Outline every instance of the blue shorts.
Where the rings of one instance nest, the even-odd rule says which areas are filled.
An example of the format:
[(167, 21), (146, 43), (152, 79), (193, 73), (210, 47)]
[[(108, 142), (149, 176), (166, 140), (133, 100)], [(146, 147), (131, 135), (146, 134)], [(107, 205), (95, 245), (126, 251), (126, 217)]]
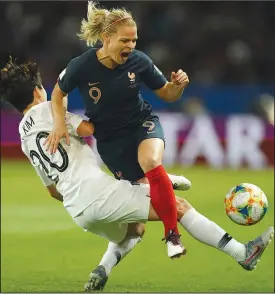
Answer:
[(159, 138), (165, 141), (162, 127), (157, 116), (151, 115), (141, 122), (140, 126), (136, 128), (125, 137), (122, 137), (104, 141), (97, 141), (97, 148), (100, 155), (103, 161), (111, 172), (112, 172), (117, 179), (124, 179), (129, 181), (134, 182), (144, 177), (145, 175), (138, 162), (138, 147), (143, 140), (153, 138)]

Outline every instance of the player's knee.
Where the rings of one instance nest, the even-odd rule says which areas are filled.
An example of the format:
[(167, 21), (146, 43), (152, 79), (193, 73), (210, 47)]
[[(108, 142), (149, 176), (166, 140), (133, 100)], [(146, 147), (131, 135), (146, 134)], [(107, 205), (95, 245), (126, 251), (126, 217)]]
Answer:
[(177, 214), (177, 219), (180, 220), (187, 212), (193, 208), (185, 199), (178, 197), (176, 197)]
[(145, 225), (141, 223), (131, 223), (133, 224), (128, 224), (127, 238), (128, 237), (140, 237), (142, 238), (145, 232)]
[(157, 166), (161, 165), (161, 158), (158, 156), (150, 156), (140, 159), (140, 162), (139, 162), (142, 168), (145, 172), (149, 171), (157, 167)]
[(145, 225), (140, 223), (138, 225), (137, 223), (136, 230), (137, 236), (141, 237), (142, 238), (145, 232)]

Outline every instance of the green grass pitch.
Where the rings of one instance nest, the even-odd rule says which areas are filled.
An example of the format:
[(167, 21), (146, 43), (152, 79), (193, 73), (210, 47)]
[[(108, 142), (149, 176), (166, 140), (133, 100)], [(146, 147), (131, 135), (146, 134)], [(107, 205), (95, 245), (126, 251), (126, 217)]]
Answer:
[[(49, 196), (29, 163), (3, 161), (2, 165), (1, 186), (2, 205), (1, 210), (1, 287), (2, 292), (81, 292), (91, 270), (97, 265), (107, 246), (107, 241), (91, 234), (84, 232), (76, 226), (61, 204)], [(181, 229), (182, 239), (188, 251), (185, 257), (172, 261), (168, 259), (165, 245), (161, 240), (163, 233), (162, 225), (158, 223), (152, 223), (147, 225), (144, 241), (137, 246), (113, 271), (105, 288), (106, 292), (274, 292), (274, 245), (273, 241), (261, 259), (256, 271), (252, 272), (246, 272), (230, 257), (193, 239), (188, 233)], [(238, 170), (214, 170), (200, 167), (186, 168), (175, 168), (168, 170), (176, 174), (183, 174), (191, 180), (193, 185), (191, 191), (176, 193), (183, 196), (202, 213), (223, 227), (229, 233), (242, 242), (249, 240), (257, 236), (269, 226), (274, 224), (274, 193), (273, 170), (264, 171)], [(250, 182), (260, 186), (266, 192), (269, 202), (269, 210), (265, 217), (260, 223), (250, 227), (239, 226), (230, 221), (225, 214), (223, 207), (224, 196), (230, 187), (241, 182)]]

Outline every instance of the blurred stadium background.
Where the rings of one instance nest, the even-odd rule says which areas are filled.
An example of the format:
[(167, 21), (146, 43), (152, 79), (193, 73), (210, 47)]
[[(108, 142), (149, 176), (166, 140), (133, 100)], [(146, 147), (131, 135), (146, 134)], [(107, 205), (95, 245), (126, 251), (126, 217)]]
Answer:
[[(243, 241), (253, 238), (274, 222), (274, 52), (275, 3), (270, 2), (154, 2), (107, 2), (99, 1), (105, 7), (124, 6), (131, 10), (139, 25), (139, 37), (137, 48), (147, 53), (168, 79), (172, 71), (181, 68), (189, 74), (190, 85), (179, 102), (167, 104), (158, 99), (146, 88), (141, 88), (145, 98), (160, 116), (166, 136), (165, 163), (170, 172), (186, 175), (193, 183), (192, 191), (178, 194), (185, 197), (204, 214), (221, 225), (233, 235)], [(106, 247), (106, 241), (83, 233), (74, 225), (60, 204), (49, 198), (29, 164), (25, 161), (20, 148), (17, 130), (21, 116), (9, 105), (1, 101), (1, 258), (1, 292), (80, 292), (89, 272), (98, 262)], [(257, 271), (252, 273), (245, 272), (228, 257), (193, 240), (183, 232), (183, 239), (189, 250), (188, 257), (171, 263), (165, 255), (164, 245), (159, 242), (162, 230), (161, 224), (149, 224), (143, 243), (114, 271), (106, 290), (112, 292), (274, 292), (274, 253), (272, 244), (263, 258)], [(86, 16), (87, 3), (82, 1), (38, 2), (4, 2), (0, 1), (0, 67), (4, 67), (10, 55), (22, 61), (31, 60), (38, 62), (49, 99), (55, 81), (70, 59), (86, 51), (86, 44), (77, 39), (81, 19)], [(223, 210), (223, 198), (229, 188), (240, 182), (251, 182), (261, 187), (266, 193), (270, 204), (268, 214), (261, 223), (251, 227), (239, 227), (228, 220)], [(69, 98), (69, 110), (83, 115), (83, 104), (78, 92), (74, 91)], [(87, 138), (88, 142), (95, 148), (94, 138)]]

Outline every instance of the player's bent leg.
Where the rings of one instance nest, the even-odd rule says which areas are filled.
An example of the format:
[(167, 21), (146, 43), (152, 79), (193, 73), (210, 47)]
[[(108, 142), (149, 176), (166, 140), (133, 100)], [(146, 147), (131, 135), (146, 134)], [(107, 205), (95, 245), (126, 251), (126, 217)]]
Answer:
[(171, 245), (180, 246), (180, 240), (178, 232), (177, 221), (177, 214), (176, 203), (172, 186), (169, 178), (165, 170), (161, 164), (164, 150), (164, 141), (159, 138), (148, 138), (150, 139), (145, 139), (139, 144), (138, 149), (138, 161), (146, 176), (149, 182), (150, 188), (150, 192), (151, 200), (152, 204), (163, 223), (165, 228), (165, 238), (169, 238)]

